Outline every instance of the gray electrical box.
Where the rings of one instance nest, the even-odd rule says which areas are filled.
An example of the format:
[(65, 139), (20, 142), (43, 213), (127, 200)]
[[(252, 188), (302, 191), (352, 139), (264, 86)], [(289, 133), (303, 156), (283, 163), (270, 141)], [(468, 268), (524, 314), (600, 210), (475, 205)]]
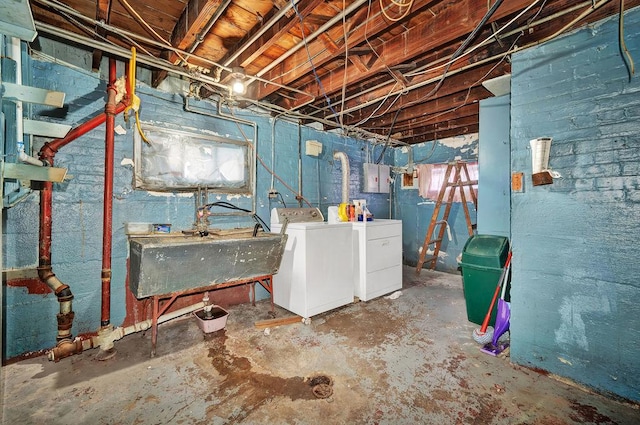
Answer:
[(390, 193), (390, 166), (381, 164), (365, 163), (363, 166), (363, 183), (364, 185), (363, 192), (370, 193)]

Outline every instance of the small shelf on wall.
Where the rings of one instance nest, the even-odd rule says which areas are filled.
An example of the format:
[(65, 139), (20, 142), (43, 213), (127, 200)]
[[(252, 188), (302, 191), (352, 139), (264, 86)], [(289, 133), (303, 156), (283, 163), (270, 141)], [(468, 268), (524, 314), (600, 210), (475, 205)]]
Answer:
[(34, 41), (37, 34), (30, 7), (28, 0), (0, 0), (0, 34), (17, 37), (25, 41), (30, 42)]
[(3, 169), (2, 173), (4, 178), (7, 179), (43, 181), (49, 181), (59, 183), (64, 181), (67, 176), (67, 169), (55, 167), (43, 167), (34, 165), (13, 163), (3, 163)]

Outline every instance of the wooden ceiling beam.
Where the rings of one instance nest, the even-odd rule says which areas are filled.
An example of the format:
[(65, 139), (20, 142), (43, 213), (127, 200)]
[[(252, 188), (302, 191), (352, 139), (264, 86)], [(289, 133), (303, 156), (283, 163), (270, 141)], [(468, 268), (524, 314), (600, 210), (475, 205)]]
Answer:
[(395, 137), (400, 139), (413, 138), (421, 138), (428, 135), (441, 133), (462, 127), (466, 127), (474, 125), (478, 123), (478, 118), (476, 114), (467, 116), (438, 122), (429, 125), (412, 127), (404, 130), (398, 133), (394, 134)]
[[(310, 43), (308, 54), (306, 49), (300, 49), (280, 64), (266, 73), (261, 77), (286, 85), (311, 72), (311, 66), (308, 62), (309, 54), (313, 57), (314, 66), (318, 68), (333, 59), (333, 55), (320, 43)], [(379, 2), (372, 2), (370, 11), (363, 7), (347, 20), (349, 34), (347, 44), (349, 49), (356, 48), (368, 39), (373, 40), (377, 34), (387, 30), (394, 24), (390, 25), (380, 11)], [(344, 31), (340, 23), (325, 32), (334, 40), (341, 40), (340, 44), (344, 49)], [(279, 89), (272, 85), (263, 85), (256, 93), (259, 99), (264, 99)], [(412, 11), (418, 11), (438, 3), (438, 0), (415, 0)], [(369, 17), (370, 21), (365, 25), (364, 21)]]
[(466, 125), (454, 126), (449, 129), (423, 133), (415, 136), (399, 139), (402, 141), (409, 144), (414, 144), (427, 142), (437, 140), (468, 134), (478, 133), (479, 129), (479, 126), (476, 118), (474, 123)]
[[(110, 23), (111, 4), (111, 0), (97, 0), (96, 5), (96, 20), (108, 24)], [(98, 72), (99, 70), (102, 57), (102, 50), (94, 49), (92, 57), (92, 68), (93, 72)], [(106, 38), (108, 32), (102, 27), (96, 25), (95, 29), (99, 37)]]
[[(490, 96), (490, 94), (483, 86), (477, 86), (470, 89), (457, 92), (446, 96), (442, 96), (426, 102), (412, 105), (399, 110), (390, 111), (379, 117), (373, 118), (362, 124), (364, 128), (370, 127), (375, 128), (390, 127), (395, 122), (394, 128), (399, 128), (404, 121), (427, 119), (441, 113), (468, 105)], [(357, 121), (349, 122), (352, 126)]]
[[(183, 12), (174, 26), (170, 40), (171, 45), (176, 48), (183, 50), (188, 50), (197, 42), (207, 34), (202, 33), (223, 2), (220, 0), (189, 0)], [(167, 71), (158, 71), (154, 73), (152, 85), (156, 87), (167, 77)], [(174, 64), (179, 63), (180, 59), (178, 55), (174, 52), (170, 52), (164, 55), (167, 60)]]
[[(384, 42), (378, 52), (384, 54), (371, 67), (369, 71), (364, 73), (354, 67), (349, 67), (346, 71), (342, 69), (335, 70), (322, 77), (322, 83), (325, 93), (329, 95), (341, 89), (344, 80), (349, 85), (371, 78), (376, 74), (384, 71), (388, 68), (410, 60), (465, 36), (471, 32), (486, 13), (485, 7), (471, 8), (467, 2), (441, 2), (434, 7), (435, 16)], [(529, 4), (531, 0), (512, 0), (501, 5), (488, 22), (495, 21), (520, 10)], [(298, 89), (314, 94), (318, 92), (318, 84), (314, 82)], [(301, 96), (293, 106), (301, 105), (305, 99)], [(443, 22), (450, 23), (449, 28), (443, 29)], [(291, 73), (287, 73), (287, 78), (292, 78)], [(285, 65), (285, 69), (289, 69), (289, 65)]]
[[(274, 25), (243, 51), (238, 58), (236, 58), (230, 66), (240, 66), (246, 68), (254, 61), (263, 54), (281, 38), (285, 35), (295, 26), (300, 23), (298, 16), (294, 13), (290, 19), (282, 19)], [(303, 19), (310, 15), (318, 6), (324, 3), (324, 0), (301, 0), (297, 5), (298, 11)], [(223, 58), (222, 63), (227, 61)]]
[[(459, 92), (463, 88), (467, 88), (478, 84), (479, 80), (486, 76), (485, 80), (506, 74), (511, 67), (506, 63), (502, 66), (495, 67), (495, 64), (490, 63), (447, 77), (440, 88), (431, 98), (446, 96)], [(394, 102), (387, 112), (394, 112), (399, 108), (418, 102), (425, 103), (429, 101), (426, 96), (430, 94), (437, 82), (435, 82), (417, 89), (411, 91)], [(345, 109), (350, 109), (356, 107), (365, 103), (371, 99), (381, 98), (390, 92), (393, 86), (393, 82), (383, 88), (354, 99), (345, 102)], [(380, 106), (380, 102), (351, 112), (348, 115), (347, 124), (352, 124), (361, 120), (373, 114), (376, 109)], [(392, 103), (396, 96), (390, 96), (379, 109), (379, 111), (386, 111), (388, 106)], [(432, 77), (422, 76), (418, 79), (412, 80), (412, 84), (427, 80)], [(489, 97), (490, 93), (483, 89), (480, 93), (480, 98)]]
[[(401, 132), (411, 128), (422, 127), (442, 121), (454, 120), (479, 114), (479, 104), (476, 102), (445, 110), (422, 115), (414, 114), (407, 114), (402, 121), (399, 117), (393, 129), (391, 129), (393, 134)], [(364, 125), (359, 128), (371, 131), (380, 132), (386, 135), (389, 133), (391, 122), (384, 126), (370, 126)]]

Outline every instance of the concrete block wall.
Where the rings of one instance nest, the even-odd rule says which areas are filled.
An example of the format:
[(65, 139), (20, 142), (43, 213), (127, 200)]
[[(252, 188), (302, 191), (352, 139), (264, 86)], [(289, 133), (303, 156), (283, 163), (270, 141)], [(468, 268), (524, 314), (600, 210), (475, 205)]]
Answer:
[[(71, 287), (74, 294), (73, 307), (76, 314), (72, 331), (74, 335), (96, 332), (100, 324), (100, 305), (104, 147), (104, 125), (64, 147), (56, 155), (56, 165), (68, 169), (73, 178), (65, 183), (54, 185), (52, 263), (55, 274)], [(341, 197), (341, 165), (333, 157), (333, 151), (345, 151), (350, 159), (351, 173), (349, 180), (351, 199), (367, 199), (375, 216), (388, 217), (388, 195), (361, 193), (362, 162), (366, 159), (363, 152), (376, 149), (370, 143), (280, 120), (275, 123), (275, 164), (271, 164), (273, 117), (244, 110), (225, 111), (226, 115), (232, 112), (239, 118), (256, 122), (258, 130), (257, 153), (287, 184), (297, 190), (299, 169), (302, 176), (302, 195), (326, 214), (329, 205), (338, 205)], [(7, 276), (3, 306), (6, 315), (3, 360), (50, 348), (55, 344), (56, 326), (55, 317), (59, 307), (55, 296), (37, 279), (39, 192), (35, 191), (27, 199), (4, 212), (2, 257)], [(172, 223), (175, 230), (192, 228), (194, 213), (194, 197), (188, 194), (147, 192), (132, 189), (133, 121), (127, 124), (120, 114), (115, 123), (128, 131), (115, 137), (111, 322), (116, 326), (122, 324), (128, 314), (127, 300), (131, 298), (127, 285), (128, 241), (123, 229), (126, 222)], [(64, 109), (34, 108), (34, 118), (76, 126), (103, 111), (105, 98), (104, 61), (101, 76), (78, 68), (34, 60), (32, 64), (33, 86), (64, 91), (67, 95)], [(183, 96), (164, 92), (139, 84), (136, 92), (141, 98), (140, 120), (163, 127), (195, 132), (208, 132), (235, 140), (253, 139), (253, 127), (205, 115), (184, 111)], [(282, 205), (278, 199), (270, 199), (271, 175), (258, 163), (257, 168), (257, 214), (268, 224), (270, 209)], [(56, 58), (73, 60), (77, 66), (89, 66), (90, 62), (81, 58), (91, 53), (54, 43)], [(211, 218), (214, 227), (253, 226), (251, 218)], [(251, 198), (244, 196), (211, 195), (210, 200), (224, 200), (243, 208), (251, 208)], [(319, 157), (306, 156), (304, 152), (306, 139), (323, 142), (323, 151)], [(298, 206), (295, 195), (276, 180), (274, 186), (289, 207)], [(209, 114), (216, 114), (216, 103), (198, 100), (190, 105)], [(390, 164), (393, 155), (390, 150), (383, 159)], [(124, 63), (118, 63), (118, 75), (124, 74)], [(36, 152), (45, 140), (35, 140)], [(262, 289), (257, 297), (266, 297), (267, 293)], [(303, 149), (299, 161), (298, 146)]]
[[(512, 171), (525, 172), (525, 191), (511, 194), (512, 218), (513, 273), (511, 296), (511, 359), (516, 363), (549, 371), (602, 391), (635, 401), (640, 401), (640, 303), (638, 252), (640, 205), (640, 134), (638, 123), (640, 116), (640, 79), (637, 72), (631, 78), (620, 53), (617, 16), (513, 56), (511, 120)], [(549, 166), (563, 175), (551, 185), (532, 187), (531, 182), (531, 159), (529, 140), (541, 136), (553, 137)], [(640, 7), (625, 13), (625, 40), (630, 53), (637, 62), (640, 57)]]
[[(400, 180), (403, 176), (398, 175), (394, 184), (394, 217), (403, 220), (403, 252), (405, 264), (416, 266), (421, 248), (433, 214), (435, 202), (420, 197), (417, 189), (402, 189)], [(413, 158), (416, 163), (446, 163), (458, 159), (472, 161), (477, 161), (478, 156), (478, 135), (470, 135), (450, 138), (413, 145)], [(469, 237), (463, 208), (461, 203), (454, 203), (451, 210), (449, 219), (452, 235), (452, 242), (445, 236), (435, 270), (453, 273), (457, 273), (458, 265), (455, 257), (461, 254), (464, 245)], [(409, 148), (404, 147), (396, 149), (394, 162), (399, 168), (407, 165)], [(473, 224), (476, 222), (476, 210), (470, 201), (468, 205)]]

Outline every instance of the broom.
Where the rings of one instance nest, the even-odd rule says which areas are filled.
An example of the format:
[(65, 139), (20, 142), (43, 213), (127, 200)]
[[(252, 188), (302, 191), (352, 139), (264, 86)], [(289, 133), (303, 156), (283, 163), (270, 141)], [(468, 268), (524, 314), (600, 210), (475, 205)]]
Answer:
[(474, 329), (472, 336), (475, 341), (483, 345), (492, 342), (494, 330), (488, 326), (493, 308), (500, 291), (507, 272), (510, 267), (510, 262), (512, 253), (509, 251), (506, 261), (501, 274), (487, 313), (484, 319), (480, 329)]

